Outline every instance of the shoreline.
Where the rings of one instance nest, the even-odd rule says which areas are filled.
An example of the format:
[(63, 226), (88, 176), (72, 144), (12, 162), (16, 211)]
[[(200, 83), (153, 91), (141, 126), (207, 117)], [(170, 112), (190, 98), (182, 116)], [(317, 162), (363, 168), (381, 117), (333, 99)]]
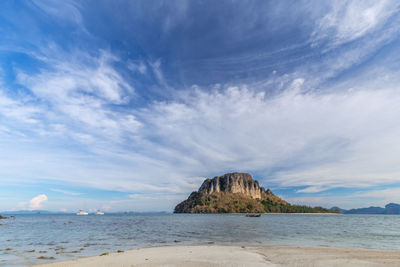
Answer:
[(37, 265), (33, 266), (40, 267), (61, 267), (72, 266), (76, 267), (107, 266), (222, 266), (322, 266), (326, 267), (335, 266), (400, 266), (400, 251), (384, 250), (360, 249), (332, 247), (270, 246), (240, 246), (200, 245), (198, 246), (165, 246), (137, 249), (119, 253), (112, 253), (102, 256), (96, 256)]
[[(319, 213), (315, 212), (301, 213), (292, 213), (278, 212), (258, 213), (251, 212), (245, 213), (186, 213), (182, 212), (180, 213), (176, 212), (178, 213), (170, 213), (173, 214), (182, 214), (201, 215), (207, 215), (211, 214), (220, 215), (241, 215), (252, 214), (271, 215), (283, 215), (281, 214), (288, 215), (348, 215), (343, 213), (327, 212), (323, 212)], [(372, 214), (368, 214), (366, 215), (370, 215)], [(361, 214), (356, 214), (359, 215)]]

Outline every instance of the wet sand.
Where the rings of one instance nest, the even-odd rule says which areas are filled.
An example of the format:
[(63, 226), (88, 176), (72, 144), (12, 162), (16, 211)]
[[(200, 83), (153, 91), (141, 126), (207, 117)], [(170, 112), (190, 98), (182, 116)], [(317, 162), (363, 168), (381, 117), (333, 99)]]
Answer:
[(83, 258), (60, 262), (38, 265), (36, 266), (57, 267), (64, 267), (71, 266), (78, 267), (127, 266), (239, 266), (319, 266), (323, 267), (338, 266), (400, 266), (400, 251), (389, 251), (320, 247), (296, 247), (284, 246), (280, 247), (276, 246), (255, 247), (223, 246), (211, 245), (209, 246), (172, 246), (148, 248), (128, 251), (120, 253), (111, 253), (108, 255)]

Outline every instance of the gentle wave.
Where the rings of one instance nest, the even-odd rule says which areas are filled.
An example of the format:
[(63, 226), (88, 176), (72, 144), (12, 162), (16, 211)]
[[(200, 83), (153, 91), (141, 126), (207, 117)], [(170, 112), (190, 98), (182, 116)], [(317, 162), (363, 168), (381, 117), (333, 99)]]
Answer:
[(366, 248), (392, 250), (400, 250), (399, 238), (400, 234), (400, 216), (386, 215), (349, 215), (337, 216), (315, 215), (311, 216), (276, 214), (264, 215), (259, 218), (249, 218), (239, 214), (231, 215), (150, 214), (111, 214), (102, 216), (48, 215), (20, 215), (12, 220), (4, 220), (0, 226), (0, 264), (21, 266), (102, 254), (101, 253), (155, 246), (174, 245), (217, 244), (248, 245), (285, 245), (308, 246), (331, 246), (357, 248)]

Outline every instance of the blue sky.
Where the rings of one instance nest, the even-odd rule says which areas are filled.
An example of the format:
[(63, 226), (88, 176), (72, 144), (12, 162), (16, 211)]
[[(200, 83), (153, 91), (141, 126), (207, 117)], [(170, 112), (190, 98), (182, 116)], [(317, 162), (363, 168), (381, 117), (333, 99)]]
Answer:
[(310, 205), (337, 206), (347, 208), (400, 202), (400, 122), (400, 65), (400, 4), (396, 1), (100, 1), (5, 1), (0, 2), (0, 162), (0, 210), (35, 209), (74, 211), (78, 209), (116, 211), (122, 210), (149, 211), (171, 210), (191, 192), (199, 187), (204, 178), (234, 171), (249, 172), (264, 185), (291, 202)]

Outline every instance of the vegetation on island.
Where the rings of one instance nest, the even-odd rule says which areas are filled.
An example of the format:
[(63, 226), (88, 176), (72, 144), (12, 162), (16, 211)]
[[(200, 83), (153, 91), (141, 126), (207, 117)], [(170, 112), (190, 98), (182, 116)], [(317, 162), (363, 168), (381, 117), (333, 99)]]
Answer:
[(293, 205), (273, 194), (271, 190), (260, 187), (258, 182), (252, 178), (250, 174), (244, 173), (228, 173), (221, 176), (217, 176), (211, 179), (206, 179), (197, 191), (191, 193), (187, 200), (182, 202), (175, 207), (174, 213), (340, 213), (340, 211), (328, 209), (320, 207), (313, 207), (298, 205)]
[(334, 213), (338, 213), (340, 212), (318, 207), (313, 207), (298, 205), (292, 205), (284, 200), (274, 195), (263, 194), (262, 199), (256, 199), (243, 193), (234, 193), (218, 192), (207, 194), (197, 192), (193, 192), (188, 199), (176, 206), (174, 212), (177, 213)]

